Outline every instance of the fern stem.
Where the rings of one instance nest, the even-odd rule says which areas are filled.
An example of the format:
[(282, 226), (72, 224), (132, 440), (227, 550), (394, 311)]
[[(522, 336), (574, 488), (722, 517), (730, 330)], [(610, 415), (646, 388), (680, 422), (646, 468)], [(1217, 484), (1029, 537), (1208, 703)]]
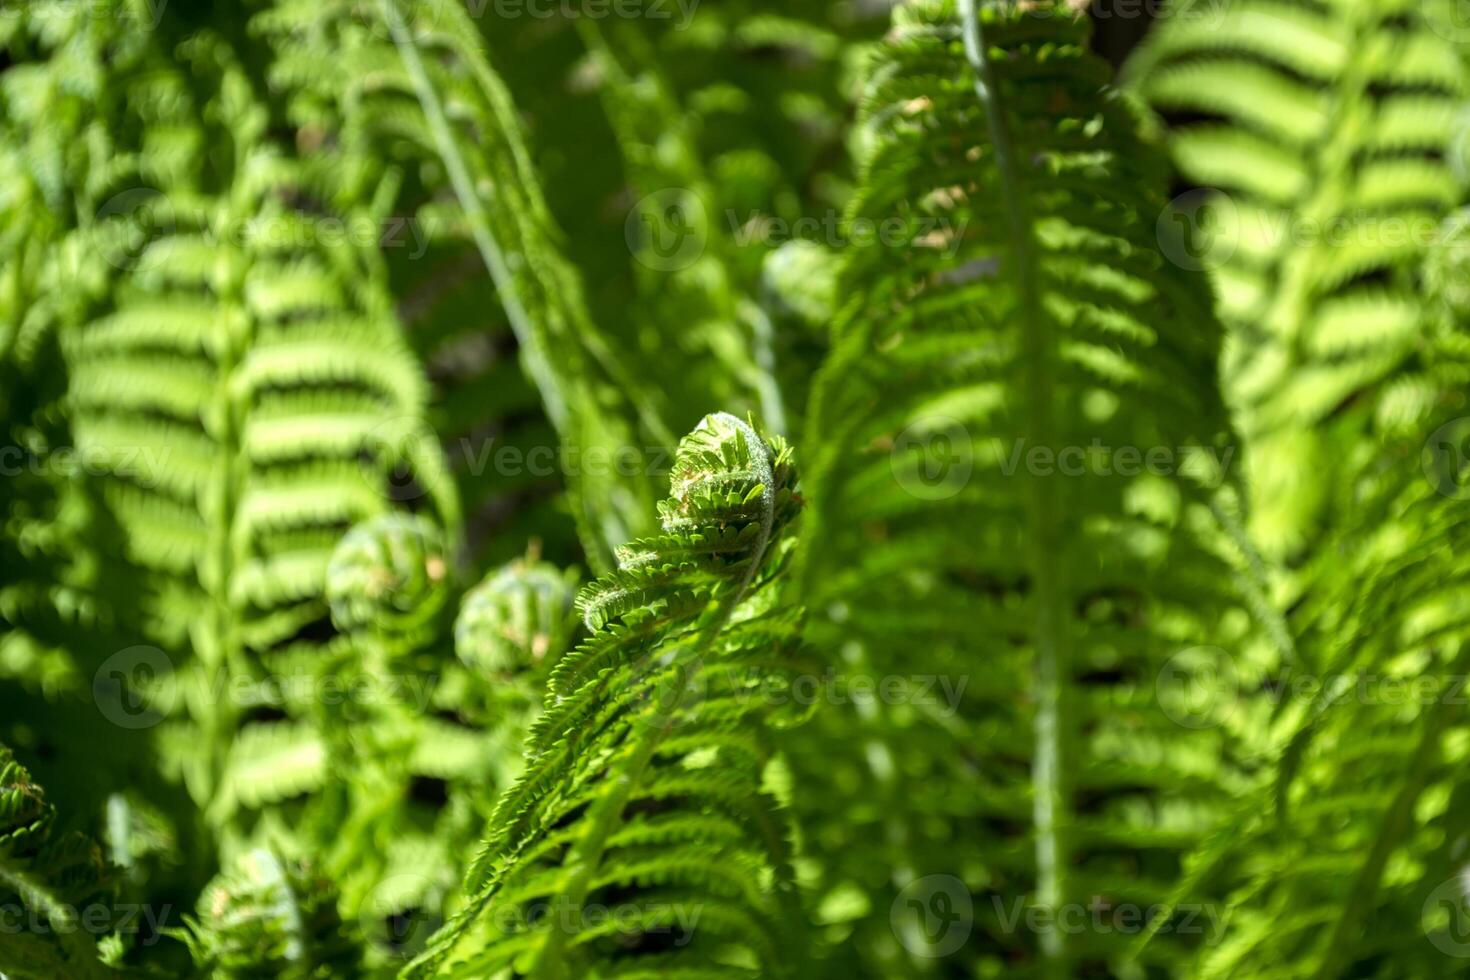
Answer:
[(457, 198), (466, 215), (475, 241), (500, 297), (518, 344), (524, 353), (526, 366), (542, 396), (550, 420), (559, 433), (568, 433), (571, 423), (566, 397), (552, 368), (538, 333), (520, 297), (507, 259), (488, 222), (482, 202), (450, 129), (441, 100), (428, 75), (417, 47), (404, 22), (396, 0), (380, 0), (380, 8), (414, 87)]
[[(583, 17), (575, 22), (587, 51), (600, 63), (606, 82), (600, 88), (609, 121), (634, 173), (648, 164), (636, 163), (637, 149), (646, 149), (635, 125), (629, 123), (620, 99), (644, 99), (656, 104), (663, 127), (658, 134), (659, 143), (678, 147), (673, 154), (661, 149), (655, 156), (676, 158), (677, 164), (662, 162), (656, 166), (660, 183), (677, 184), (703, 202), (714, 201), (717, 196), (697, 147), (697, 140), (646, 39), (638, 31), (617, 30), (640, 78), (635, 81), (597, 20)], [(749, 352), (744, 351), (746, 336), (741, 330), (738, 337), (741, 354), (734, 357), (724, 344), (714, 344), (710, 351), (755, 393), (766, 429), (783, 436), (787, 434), (785, 405), (776, 376), (771, 323), (765, 309), (737, 287), (736, 262), (723, 235), (711, 232), (706, 248), (718, 275), (700, 275), (715, 317), (735, 330), (742, 323), (749, 325)], [(625, 94), (637, 86), (639, 95)]]
[[(220, 345), (217, 389), (212, 413), (215, 429), (211, 434), (223, 451), (204, 512), (209, 521), (208, 550), (200, 581), (206, 593), (205, 627), (190, 638), (199, 656), (200, 691), (212, 691), (214, 676), (249, 677), (237, 611), (231, 600), (232, 579), (238, 563), (233, 532), (244, 479), (242, 441), (246, 409), (236, 392), (235, 373), (256, 330), (243, 295), (243, 277), (236, 268), (225, 281), (220, 298), (223, 309), (236, 310), (246, 319), (246, 330), (226, 330), (226, 342)], [(204, 750), (207, 754), (206, 784), (201, 793), (206, 821), (229, 842), (236, 808), (229, 794), (221, 792), (232, 746), (237, 734), (238, 713), (231, 698), (203, 696), (189, 706), (190, 713), (202, 720)], [(237, 147), (236, 173), (243, 172), (246, 163)], [(236, 220), (232, 212), (225, 219)]]
[(752, 375), (751, 381), (756, 390), (760, 402), (762, 419), (766, 428), (776, 435), (788, 436), (788, 425), (784, 400), (776, 374), (776, 358), (774, 346), (774, 331), (769, 315), (760, 304), (748, 299), (741, 299), (741, 313), (751, 326), (753, 342), (752, 353), (757, 370)]
[(1238, 573), (1237, 581), (1252, 612), (1265, 628), (1285, 665), (1296, 666), (1301, 662), (1299, 651), (1285, 617), (1270, 596), (1270, 576), (1264, 560), (1237, 513), (1237, 509), (1244, 496), (1233, 483), (1228, 485), (1228, 499), (1223, 490), (1211, 498), (1209, 506), (1218, 523), (1243, 557), (1245, 565), (1244, 570)]
[[(1069, 789), (1067, 785), (1069, 711), (1066, 704), (1069, 682), (1070, 660), (1066, 639), (1066, 610), (1059, 562), (1058, 505), (1054, 480), (1037, 475), (1027, 496), (1035, 610), (1036, 710), (1034, 725), (1033, 817), (1036, 827), (1037, 903), (1056, 912), (1067, 899)], [(1002, 186), (1017, 294), (1018, 318), (1023, 332), (1024, 372), (1028, 390), (1027, 423), (1031, 445), (1054, 447), (1053, 337), (1050, 320), (1041, 306), (1036, 245), (1008, 122), (997, 97), (997, 85), (974, 0), (960, 0), (964, 49), (974, 74), (974, 89), (985, 110), (991, 144)], [(1067, 951), (1062, 930), (1042, 933), (1043, 975), (1059, 977), (1067, 974)]]

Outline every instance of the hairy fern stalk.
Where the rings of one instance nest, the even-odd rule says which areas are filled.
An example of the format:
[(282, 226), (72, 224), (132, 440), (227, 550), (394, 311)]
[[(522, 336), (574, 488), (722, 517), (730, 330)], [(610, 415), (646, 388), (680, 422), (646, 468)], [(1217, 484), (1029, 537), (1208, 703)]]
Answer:
[(493, 3), (470, 0), (254, 0), (241, 4), (20, 0), (0, 6), (0, 980), (139, 978), (451, 980), (919, 980), (938, 977), (1418, 978), (1461, 975), (1470, 956), (1468, 500), (1470, 496), (1470, 34), (1453, 0), (1183, 0), (1165, 5), (993, 0)]

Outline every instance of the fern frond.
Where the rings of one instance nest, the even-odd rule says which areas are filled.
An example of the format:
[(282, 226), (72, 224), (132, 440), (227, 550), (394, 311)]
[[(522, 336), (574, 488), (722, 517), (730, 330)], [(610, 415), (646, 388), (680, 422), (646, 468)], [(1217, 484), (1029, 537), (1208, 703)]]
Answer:
[[(1456, 122), (1470, 88), (1470, 69), (1443, 30), (1449, 3), (1355, 2), (1325, 5), (1231, 0), (1205, 16), (1201, 4), (1182, 4), (1136, 52), (1128, 70), (1133, 86), (1157, 111), (1181, 121), (1167, 129), (1170, 149), (1185, 178), (1206, 188), (1178, 199), (1158, 217), (1176, 259), (1211, 272), (1219, 288), (1222, 315), (1232, 331), (1224, 370), (1227, 398), (1238, 413), (1250, 451), (1251, 529), (1270, 554), (1295, 560), (1307, 554), (1337, 505), (1332, 488), (1350, 485), (1360, 471), (1367, 437), (1412, 429), (1429, 417), (1462, 377), (1431, 356), (1438, 330), (1419, 272), (1444, 217), (1464, 199), (1463, 180), (1454, 170)], [(1402, 396), (1405, 384), (1417, 389), (1411, 402)]]
[(92, 903), (107, 902), (108, 870), (96, 843), (74, 834), (53, 838), (55, 811), (7, 746), (0, 745), (0, 900), (10, 920), (4, 944), (0, 944), (0, 973), (16, 980), (32, 980), (63, 975), (88, 980), (115, 975), (100, 963), (95, 939), (82, 929), (79, 914), (92, 911)]
[(576, 572), (563, 573), (550, 564), (526, 558), (494, 571), (465, 595), (455, 626), (455, 649), (461, 660), (470, 666), (492, 675), (505, 675), (537, 665), (555, 664), (567, 647), (575, 626), (571, 618), (575, 599)]
[[(1140, 137), (1136, 116), (1087, 47), (1086, 26), (1061, 6), (922, 2), (897, 8), (892, 32), (869, 66), (863, 103), (861, 181), (846, 219), (853, 228), (901, 221), (903, 237), (850, 246), (842, 256), (832, 354), (815, 382), (804, 436), (815, 454), (806, 489), (811, 504), (800, 570), (817, 646), (845, 645), (853, 671), (877, 677), (909, 677), (920, 663), (931, 681), (974, 682), (944, 703), (881, 705), (860, 713), (819, 712), (826, 741), (868, 742), (867, 757), (836, 768), (819, 753), (792, 752), (801, 779), (857, 781), (877, 801), (858, 840), (892, 838), (891, 879), (876, 887), (835, 852), (826, 888), (865, 894), (875, 920), (864, 953), (887, 958), (892, 973), (919, 969), (884, 941), (888, 913), (914, 878), (961, 869), (976, 903), (1036, 905), (1054, 912), (1087, 904), (1146, 906), (1167, 891), (1181, 853), (1211, 826), (1229, 774), (1208, 752), (1215, 734), (1181, 729), (1155, 685), (1173, 655), (1241, 628), (1224, 618), (1233, 589), (1228, 567), (1214, 551), (1208, 487), (1229, 463), (1229, 425), (1214, 382), (1220, 332), (1201, 281), (1160, 255), (1152, 217), (1164, 203), (1165, 162)], [(996, 926), (983, 942), (947, 953), (977, 970), (1031, 968), (1052, 977), (1117, 954), (1116, 936), (1056, 929), (1023, 936)], [(1150, 860), (1122, 868), (1112, 855), (1149, 840)], [(917, 937), (904, 944), (912, 956), (939, 956)], [(815, 805), (813, 840), (829, 827)], [(952, 852), (958, 839), (975, 842), (963, 857)]]
[(398, 514), (388, 514), (354, 528), (338, 544), (327, 567), (326, 586), (334, 623), (343, 632), (372, 627), (387, 632), (401, 632), (422, 624), (436, 613), (445, 596), (441, 586), (447, 574), (445, 543), (439, 529), (426, 519)]
[[(693, 536), (716, 536), (729, 543), (721, 552), (673, 566), (657, 559), (621, 568), (582, 592), (581, 607), (606, 609), (607, 621), (558, 667), (551, 695), (529, 738), (529, 770), (499, 803), (486, 846), (466, 876), (467, 905), (405, 975), (491, 976), (506, 968), (532, 976), (635, 975), (646, 968), (667, 976), (699, 968), (730, 976), (787, 976), (790, 945), (782, 941), (798, 913), (778, 811), (760, 791), (760, 754), (727, 741), (727, 733), (758, 732), (762, 704), (734, 678), (741, 667), (779, 653), (736, 630), (769, 584), (781, 532), (798, 508), (790, 450), (779, 439), (769, 443), (744, 422), (724, 414), (710, 416), (681, 442), (670, 482), (674, 496), (660, 507), (665, 533), (639, 549), (658, 556), (666, 546), (679, 555)], [(706, 923), (673, 940), (677, 952), (659, 955), (660, 937), (674, 927), (669, 917), (697, 907)], [(602, 604), (610, 591), (636, 590), (645, 600), (613, 612)], [(609, 907), (628, 913), (610, 930), (589, 912)], [(590, 660), (603, 665), (572, 688), (564, 681)], [(606, 662), (604, 652), (617, 646), (626, 654), (619, 662)], [(642, 633), (636, 648), (623, 642), (629, 629)]]
[(1459, 949), (1452, 918), (1463, 901), (1462, 874), (1466, 796), (1462, 773), (1468, 737), (1460, 709), (1467, 667), (1466, 608), (1460, 593), (1464, 570), (1456, 555), (1465, 529), (1459, 503), (1417, 473), (1409, 453), (1389, 454), (1397, 465), (1383, 467), (1352, 523), (1334, 533), (1309, 576), (1314, 586), (1291, 617), (1307, 655), (1306, 663), (1270, 679), (1266, 736), (1272, 755), (1271, 779), (1243, 802), (1240, 816), (1201, 852), (1194, 875), (1232, 896), (1225, 910), (1231, 927), (1196, 965), (1195, 975), (1356, 975), (1390, 962), (1401, 976), (1438, 973)]
[[(459, 203), (451, 219), (478, 250), (514, 332), (522, 362), (540, 392), (546, 414), (564, 444), (585, 455), (637, 452), (643, 437), (668, 446), (673, 438), (623, 364), (623, 355), (592, 323), (576, 274), (564, 258), (505, 87), (488, 60), (473, 20), (458, 4), (445, 0), (413, 5), (387, 0), (366, 11), (357, 3), (283, 4), (261, 15), (257, 28), (270, 34), (283, 53), (280, 82), (307, 87), (310, 109), (322, 122), (321, 105), (341, 106), (325, 120), (354, 141), (391, 142), (443, 167), (442, 189)], [(652, 496), (644, 465), (631, 478), (618, 474), (619, 467), (565, 466), (584, 546), (593, 562), (605, 564), (614, 546), (641, 531)], [(348, 93), (303, 69), (303, 60), (319, 58), (321, 32), (343, 36), (363, 82)], [(441, 203), (437, 223), (447, 219)]]

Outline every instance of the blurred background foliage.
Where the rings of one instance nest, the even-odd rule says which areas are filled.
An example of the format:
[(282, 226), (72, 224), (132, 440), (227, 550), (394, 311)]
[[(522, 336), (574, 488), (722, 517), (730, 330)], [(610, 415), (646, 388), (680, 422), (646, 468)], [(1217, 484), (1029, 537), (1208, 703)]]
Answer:
[[(718, 659), (768, 645), (813, 674), (965, 682), (946, 711), (941, 694), (728, 720), (730, 744), (689, 751), (789, 820), (755, 862), (761, 915), (801, 894), (785, 969), (822, 977), (1450, 975), (1464, 913), (1467, 718), (1443, 701), (1281, 697), (1300, 679), (1463, 680), (1467, 629), (1460, 551), (1466, 364), (1467, 41), (1451, 0), (1204, 0), (1174, 4), (980, 4), (985, 44), (965, 45), (965, 3), (647, 0), (631, 18), (494, 0), (17, 0), (0, 10), (0, 744), (0, 892), (51, 923), (41, 940), (0, 935), (0, 976), (390, 976), (409, 963), (450, 972), (498, 887), (480, 848), (537, 807), (539, 782), (596, 780), (601, 769), (546, 763), (580, 735), (568, 678), (601, 663), (603, 721), (649, 695), (603, 644), (626, 627), (666, 654), (723, 580), (637, 577), (688, 542), (657, 536), (678, 437), (718, 410), (794, 442), (804, 517), (707, 628)], [(1002, 442), (1210, 449), (1224, 469), (1126, 481), (1013, 479)], [(600, 976), (751, 976), (762, 968), (723, 948), (689, 968), (645, 965), (666, 950), (653, 930), (563, 968)], [(1048, 907), (1151, 910), (1151, 927), (1065, 936), (1010, 921), (1022, 901)], [(96, 902), (179, 913), (79, 936), (66, 907)], [(907, 220), (904, 240), (853, 248), (855, 221)], [(1344, 229), (1346, 247), (1264, 236), (1272, 226)], [(928, 481), (934, 448), (968, 468), (950, 493)], [(638, 801), (633, 817), (679, 816), (681, 800)], [(724, 463), (756, 450), (722, 422)], [(668, 843), (669, 875), (710, 855)], [(1378, 234), (1391, 219), (1430, 232), (1402, 242)], [(964, 919), (964, 941), (943, 946), (951, 911)]]

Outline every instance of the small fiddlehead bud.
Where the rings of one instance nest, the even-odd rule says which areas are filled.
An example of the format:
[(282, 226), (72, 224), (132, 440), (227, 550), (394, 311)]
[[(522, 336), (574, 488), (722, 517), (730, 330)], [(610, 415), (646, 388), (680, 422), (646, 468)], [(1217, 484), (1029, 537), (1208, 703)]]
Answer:
[(338, 542), (327, 568), (327, 593), (333, 624), (344, 633), (365, 628), (388, 634), (407, 632), (426, 623), (443, 606), (448, 569), (445, 538), (439, 528), (424, 517), (391, 512), (354, 527)]
[(555, 662), (566, 649), (574, 627), (575, 573), (564, 573), (549, 563), (520, 558), (492, 572), (465, 595), (455, 626), (455, 646), (459, 657), (468, 665), (486, 673), (503, 674)]
[(247, 852), (233, 867), (215, 877), (200, 896), (196, 920), (190, 921), (187, 940), (197, 965), (209, 970), (209, 976), (229, 980), (260, 977), (307, 978), (357, 975), (360, 957), (358, 947), (344, 926), (337, 910), (338, 892), (332, 884), (298, 866), (289, 866), (264, 849)]

